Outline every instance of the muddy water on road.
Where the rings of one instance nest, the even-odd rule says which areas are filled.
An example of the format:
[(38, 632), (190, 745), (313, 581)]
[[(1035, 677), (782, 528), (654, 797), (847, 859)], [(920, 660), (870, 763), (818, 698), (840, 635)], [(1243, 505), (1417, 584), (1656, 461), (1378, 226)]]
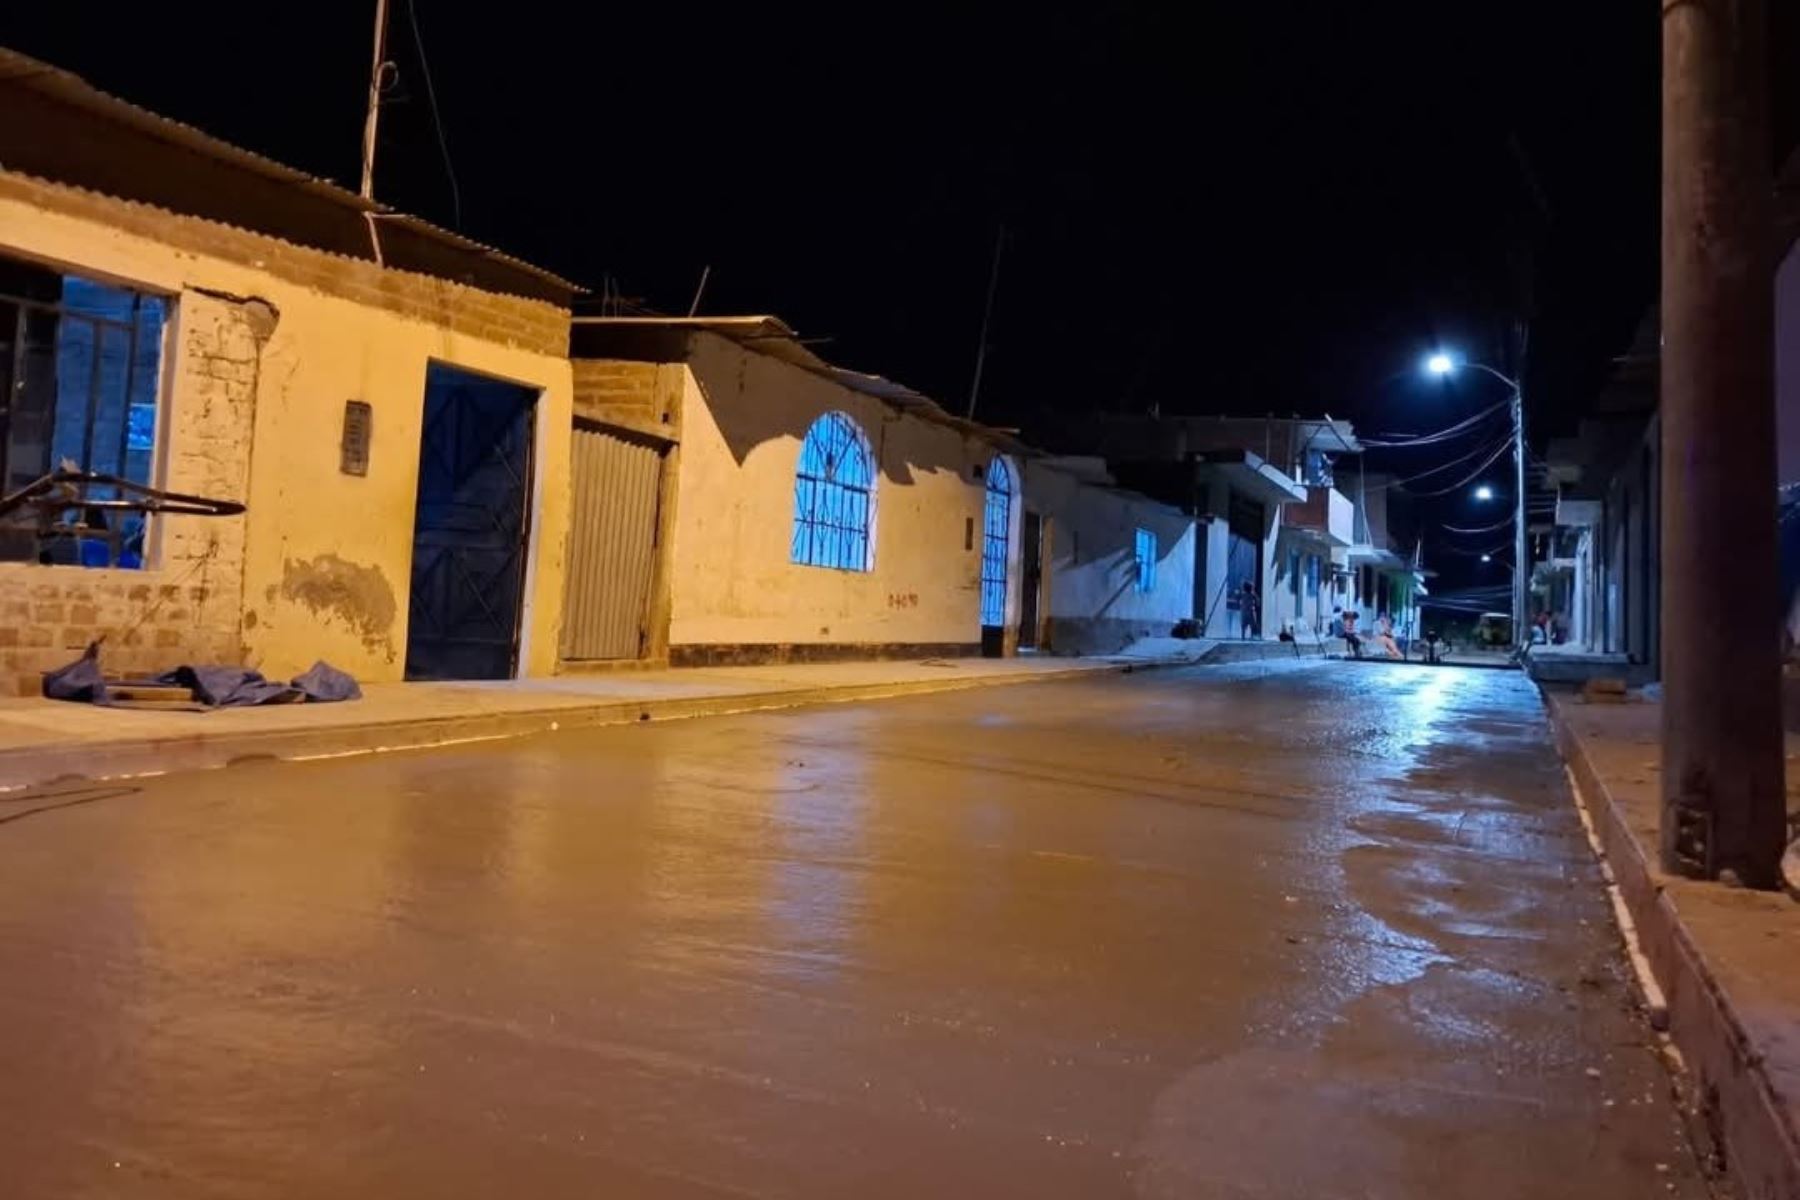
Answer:
[(1332, 665), (1206, 669), (576, 734), (439, 752), (228, 770), (115, 790), (0, 800), (0, 1196), (217, 1197), (1551, 1197), (1704, 1196), (1623, 981), (1607, 911), (1534, 695), (1511, 673)]

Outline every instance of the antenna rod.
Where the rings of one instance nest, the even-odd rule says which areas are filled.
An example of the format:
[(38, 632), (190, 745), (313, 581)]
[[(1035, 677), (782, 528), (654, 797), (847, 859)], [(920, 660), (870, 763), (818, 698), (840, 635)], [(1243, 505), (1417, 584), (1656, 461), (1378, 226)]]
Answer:
[(368, 99), (363, 141), (362, 168), (360, 195), (365, 200), (373, 200), (373, 177), (381, 86), (385, 57), (385, 43), (387, 20), (388, 0), (376, 0), (372, 63), (369, 80)]
[(985, 303), (977, 355), (966, 416), (970, 419), (974, 419), (988, 343), (988, 336), (1004, 241), (1005, 230), (1003, 223), (998, 229)]

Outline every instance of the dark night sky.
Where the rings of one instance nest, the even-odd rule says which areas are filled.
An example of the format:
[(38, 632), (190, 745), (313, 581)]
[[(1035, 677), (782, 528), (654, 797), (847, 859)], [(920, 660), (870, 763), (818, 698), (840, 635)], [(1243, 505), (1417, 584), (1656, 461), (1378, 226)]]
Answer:
[[(1047, 412), (1113, 409), (1350, 415), (1367, 432), (1444, 425), (1499, 397), (1476, 382), (1447, 391), (1418, 381), (1412, 364), (1439, 339), (1495, 359), (1521, 306), (1520, 247), (1531, 246), (1535, 279), (1528, 398), (1539, 432), (1572, 426), (1654, 295), (1657, 249), (1659, 26), (1655, 0), (1488, 0), (1041, 7), (1021, 15), (919, 5), (882, 7), (470, 4), (415, 0), (462, 200), (456, 220), (403, 0), (392, 0), (398, 87), (384, 118), (377, 195), (601, 289), (606, 283), (660, 311), (684, 312), (704, 264), (713, 268), (702, 312), (776, 312), (840, 364), (896, 378), (959, 408), (967, 394), (995, 230), (1008, 229), (981, 416), (1029, 428)], [(281, 160), (355, 186), (373, 0), (244, 7), (204, 0), (172, 7), (64, 0), (0, 16), (4, 42), (84, 75), (101, 87)]]

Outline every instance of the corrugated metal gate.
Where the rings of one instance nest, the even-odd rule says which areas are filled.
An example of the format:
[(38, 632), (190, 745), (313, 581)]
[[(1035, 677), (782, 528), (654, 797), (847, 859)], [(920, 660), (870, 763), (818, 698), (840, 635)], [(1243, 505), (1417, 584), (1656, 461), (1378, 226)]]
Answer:
[(660, 482), (666, 447), (625, 431), (577, 420), (573, 429), (572, 510), (561, 654), (566, 661), (639, 658), (647, 643), (647, 612), (655, 562)]

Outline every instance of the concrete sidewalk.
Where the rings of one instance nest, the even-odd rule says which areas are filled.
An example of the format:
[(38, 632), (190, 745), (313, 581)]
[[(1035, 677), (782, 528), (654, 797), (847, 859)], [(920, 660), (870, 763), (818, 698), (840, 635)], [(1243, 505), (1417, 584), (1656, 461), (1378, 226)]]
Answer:
[(1006, 659), (945, 659), (698, 669), (639, 670), (488, 683), (391, 683), (367, 685), (361, 701), (180, 712), (119, 709), (29, 698), (0, 700), (0, 790), (12, 790), (69, 778), (111, 778), (217, 767), (256, 758), (303, 759), (423, 747), (580, 727), (731, 713), (1068, 678), (1144, 667), (1197, 664), (1217, 649), (1214, 642), (1155, 638), (1116, 656), (1083, 659), (1028, 656)]
[[(1653, 703), (1585, 704), (1573, 693), (1547, 693), (1557, 736), (1657, 984), (1666, 996), (1668, 1030), (1692, 1075), (1694, 1105), (1722, 1163), (1747, 1198), (1800, 1197), (1800, 905), (1785, 894), (1756, 892), (1666, 875), (1657, 867), (1660, 784), (1659, 706)], [(1790, 735), (1789, 760), (1800, 746)]]

